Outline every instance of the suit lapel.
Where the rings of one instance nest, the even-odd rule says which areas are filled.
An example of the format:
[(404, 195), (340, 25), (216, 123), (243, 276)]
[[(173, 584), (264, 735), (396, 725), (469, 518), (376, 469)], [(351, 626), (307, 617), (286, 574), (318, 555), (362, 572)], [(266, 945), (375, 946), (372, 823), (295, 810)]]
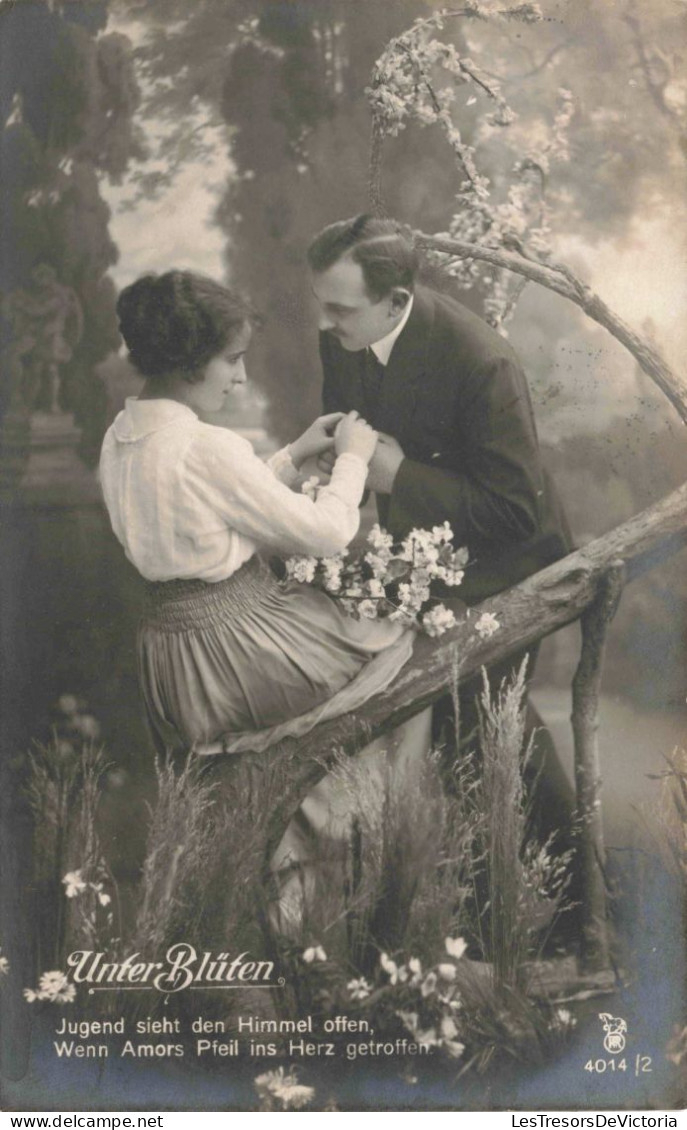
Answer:
[(422, 384), (427, 364), (427, 350), (432, 328), (434, 315), (431, 297), (423, 288), (417, 288), (413, 305), (408, 321), (393, 347), (385, 373), (381, 393), (378, 420), (380, 430), (385, 431), (396, 437), (402, 446), (407, 433), (412, 424), (417, 393)]

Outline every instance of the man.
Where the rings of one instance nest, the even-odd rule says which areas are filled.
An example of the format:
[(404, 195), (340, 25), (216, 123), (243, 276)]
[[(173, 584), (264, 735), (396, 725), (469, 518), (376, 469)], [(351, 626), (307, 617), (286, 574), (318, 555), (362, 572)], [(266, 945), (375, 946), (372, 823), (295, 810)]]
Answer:
[[(381, 434), (366, 483), (376, 494), (380, 522), (399, 540), (411, 530), (450, 522), (456, 546), (468, 546), (471, 559), (458, 595), (470, 606), (515, 584), (566, 554), (570, 545), (564, 522), (542, 464), (528, 387), (517, 357), (504, 339), (455, 299), (414, 284), (419, 262), (415, 250), (393, 221), (364, 215), (330, 225), (315, 237), (308, 251), (313, 290), (320, 307), (320, 348), (324, 377), (324, 412), (358, 410)], [(539, 756), (547, 762), (537, 794), (540, 835), (570, 824), (571, 793), (552, 747), (546, 752), (540, 740)], [(476, 725), (475, 696), (482, 684), (475, 679), (461, 691), (461, 733), (465, 737)], [(492, 686), (519, 665), (522, 654), (490, 669)], [(536, 649), (530, 649), (530, 675)]]

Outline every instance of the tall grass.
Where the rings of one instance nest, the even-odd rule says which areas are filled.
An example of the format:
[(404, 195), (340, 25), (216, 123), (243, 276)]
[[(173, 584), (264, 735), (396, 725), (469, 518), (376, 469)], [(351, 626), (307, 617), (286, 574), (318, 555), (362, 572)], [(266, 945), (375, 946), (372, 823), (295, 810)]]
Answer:
[[(101, 931), (111, 937), (112, 914), (100, 914), (98, 884), (101, 888), (107, 871), (98, 834), (98, 814), (102, 783), (107, 764), (103, 750), (87, 741), (78, 750), (56, 738), (46, 744), (36, 743), (28, 758), (28, 775), (26, 793), (33, 815), (32, 890), (36, 928), (36, 963), (38, 971), (49, 966), (63, 967), (66, 954), (79, 942), (95, 943)], [(78, 899), (65, 899), (64, 876), (77, 872), (85, 886)]]
[[(282, 797), (288, 761), (223, 757), (157, 764), (158, 795), (149, 812), (148, 836), (132, 930), (127, 938), (105, 937), (98, 914), (75, 915), (59, 934), (62, 957), (67, 937), (73, 949), (80, 945), (159, 960), (173, 943), (183, 941), (203, 950), (247, 951), (278, 963), (287, 985), (270, 1006), (290, 1017), (349, 1005), (347, 980), (364, 975), (384, 988), (380, 954), (421, 963), (423, 970), (446, 962), (445, 939), (470, 938), (473, 956), (490, 963), (489, 986), (466, 987), (482, 1027), (498, 1040), (500, 1002), (517, 997), (523, 1010), (526, 958), (532, 954), (535, 923), (550, 917), (560, 898), (564, 878), (547, 848), (527, 840), (528, 816), (522, 773), (530, 752), (525, 742), (524, 665), (516, 677), (491, 693), (486, 677), (480, 705), (480, 758), (460, 753), (446, 786), (445, 753), (429, 751), (422, 757), (402, 757), (392, 738), (356, 759), (339, 758), (329, 780), (341, 810), (330, 836), (321, 833), (314, 839), (312, 857), (293, 861), (292, 868), (266, 878), (264, 853), (270, 815)], [(64, 872), (78, 868), (90, 885), (74, 904), (96, 899), (103, 868), (97, 830), (100, 783), (105, 763), (99, 750), (66, 760), (43, 746), (34, 754), (29, 792), (35, 816), (37, 883), (56, 892), (55, 913), (65, 916)], [(240, 994), (219, 994), (209, 1008), (241, 1007)], [(304, 959), (304, 953), (320, 946), (327, 956), (316, 972)], [(44, 916), (39, 928), (44, 937), (56, 939), (55, 925)], [(126, 999), (116, 1006), (136, 1010), (137, 1002)]]
[(569, 856), (554, 857), (551, 842), (539, 844), (529, 837), (530, 805), (524, 785), (524, 774), (531, 756), (534, 734), (526, 742), (526, 658), (512, 679), (491, 690), (485, 671), (479, 711), (480, 772), (474, 798), (478, 810), (483, 816), (481, 861), (474, 870), (474, 886), (480, 937), (485, 957), (492, 964), (495, 986), (524, 986), (527, 974), (525, 962), (532, 952), (534, 939), (558, 912), (568, 880)]

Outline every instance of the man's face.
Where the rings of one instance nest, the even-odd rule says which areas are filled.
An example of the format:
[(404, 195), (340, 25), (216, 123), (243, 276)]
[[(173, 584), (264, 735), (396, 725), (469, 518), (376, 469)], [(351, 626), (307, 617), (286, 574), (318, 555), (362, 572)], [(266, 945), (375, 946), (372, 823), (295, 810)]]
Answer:
[(398, 295), (394, 292), (379, 300), (372, 299), (367, 292), (362, 267), (349, 258), (344, 257), (322, 272), (313, 273), (312, 288), (320, 307), (319, 329), (330, 333), (339, 340), (343, 348), (349, 351), (358, 351), (382, 339), (395, 327), (403, 313), (403, 301), (398, 307)]

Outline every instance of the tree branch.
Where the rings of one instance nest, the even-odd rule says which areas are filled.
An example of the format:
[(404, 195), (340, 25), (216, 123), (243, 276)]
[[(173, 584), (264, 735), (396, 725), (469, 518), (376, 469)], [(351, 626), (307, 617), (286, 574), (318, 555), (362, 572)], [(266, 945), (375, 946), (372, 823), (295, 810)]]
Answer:
[(614, 314), (601, 298), (562, 264), (544, 264), (515, 253), (416, 232), (416, 245), (458, 258), (473, 258), (516, 273), (551, 290), (574, 303), (592, 319), (602, 326), (630, 352), (642, 369), (659, 387), (677, 410), (683, 422), (687, 422), (687, 387), (654, 347)]
[[(456, 653), (460, 658), (460, 682), (468, 679), (483, 667), (501, 660), (578, 618), (596, 600), (609, 567), (619, 559), (624, 560), (629, 581), (687, 545), (687, 484), (628, 522), (509, 590), (483, 603), (453, 630), (437, 640), (419, 635), (412, 658), (387, 692), (370, 700), (360, 711), (321, 725), (298, 741), (288, 740), (262, 754), (229, 755), (217, 759), (242, 771), (276, 775), (277, 783), (271, 794), (281, 797), (270, 818), (264, 859), (269, 862), (290, 820), (308, 792), (323, 777), (338, 754), (353, 755), (378, 736), (401, 724), (437, 699), (450, 687)], [(475, 632), (474, 625), (482, 611), (494, 613), (500, 629), (486, 641)], [(219, 752), (209, 745), (204, 753)]]
[(612, 562), (600, 584), (598, 596), (581, 617), (582, 643), (581, 657), (572, 683), (573, 699), (572, 720), (575, 754), (575, 774), (577, 801), (576, 821), (579, 844), (577, 853), (581, 879), (583, 942), (583, 961), (585, 968), (595, 970), (608, 968), (609, 956), (604, 869), (605, 856), (601, 802), (601, 773), (597, 735), (599, 727), (599, 699), (607, 634), (622, 593), (625, 571), (622, 561)]

